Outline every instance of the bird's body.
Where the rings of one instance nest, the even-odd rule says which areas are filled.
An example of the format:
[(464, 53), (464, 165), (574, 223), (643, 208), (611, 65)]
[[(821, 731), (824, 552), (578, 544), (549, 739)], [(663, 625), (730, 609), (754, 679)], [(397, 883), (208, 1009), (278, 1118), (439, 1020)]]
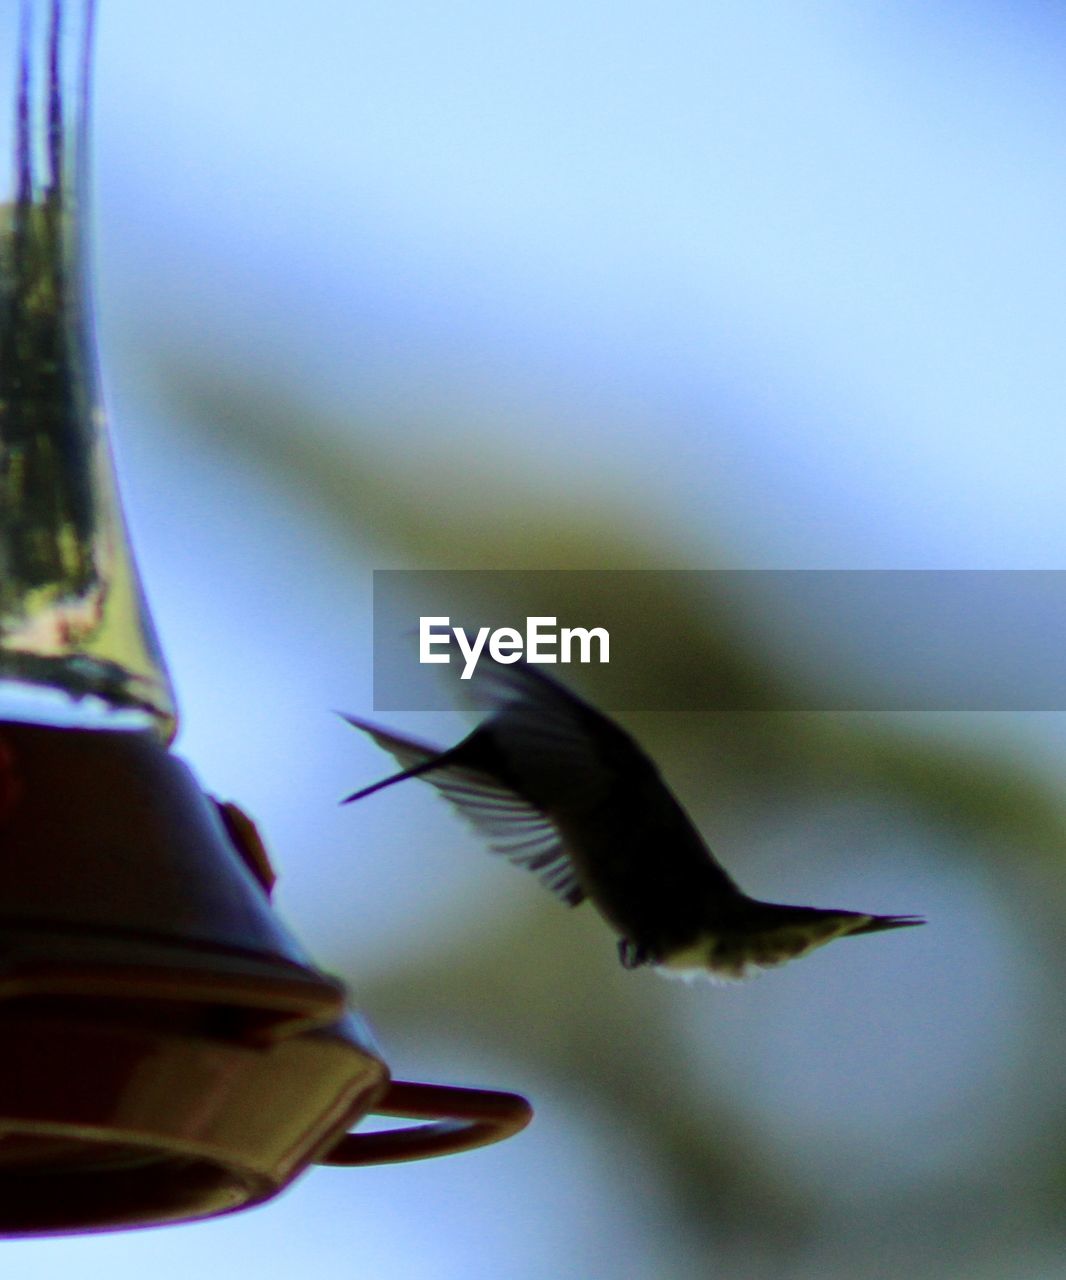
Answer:
[(916, 916), (888, 916), (764, 903), (746, 896), (721, 866), (642, 748), (619, 726), (540, 671), (521, 663), (491, 666), (477, 689), (491, 714), (461, 743), (443, 752), (349, 716), (345, 717), (398, 759), (404, 771), (347, 797), (350, 802), (407, 777), (420, 776), (445, 796), (489, 841), (493, 849), (534, 872), (564, 901), (576, 907), (587, 897), (619, 935), (619, 955), (627, 969), (650, 963), (666, 972), (701, 973), (732, 980), (802, 955), (838, 937), (922, 923)]

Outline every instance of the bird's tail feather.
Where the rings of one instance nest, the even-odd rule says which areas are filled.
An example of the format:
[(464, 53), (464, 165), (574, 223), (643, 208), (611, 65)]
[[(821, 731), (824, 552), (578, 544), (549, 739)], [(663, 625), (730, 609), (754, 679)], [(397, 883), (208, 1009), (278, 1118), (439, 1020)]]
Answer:
[(684, 976), (705, 971), (715, 980), (731, 981), (746, 978), (759, 970), (774, 967), (804, 955), (838, 938), (925, 923), (919, 916), (877, 916), (854, 912), (764, 903), (749, 903), (756, 913), (747, 928), (723, 929), (700, 936), (688, 946), (668, 954), (658, 962), (664, 972), (675, 971)]
[(864, 923), (850, 930), (851, 935), (919, 925), (926, 923), (923, 917), (912, 915), (898, 915), (896, 916), (872, 916)]

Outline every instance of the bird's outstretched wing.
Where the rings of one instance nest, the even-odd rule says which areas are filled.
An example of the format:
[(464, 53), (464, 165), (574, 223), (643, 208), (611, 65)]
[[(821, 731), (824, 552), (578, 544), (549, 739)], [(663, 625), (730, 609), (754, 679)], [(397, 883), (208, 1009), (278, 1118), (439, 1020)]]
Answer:
[(418, 775), (452, 803), (486, 840), (493, 851), (507, 858), (514, 864), (535, 873), (556, 896), (569, 905), (577, 906), (586, 898), (558, 829), (544, 812), (493, 775), (456, 760), (454, 749), (444, 751), (399, 735), (352, 716), (344, 715), (347, 722), (364, 732), (399, 762), (404, 772), (348, 797), (348, 801), (358, 799), (385, 784)]
[(482, 725), (499, 749), (523, 794), (550, 798), (552, 812), (577, 811), (587, 813), (617, 797), (619, 784), (637, 773), (660, 779), (654, 763), (621, 727), (543, 671), (520, 660), (509, 665), (483, 658), (469, 681), (453, 680), (458, 698), (487, 716)]

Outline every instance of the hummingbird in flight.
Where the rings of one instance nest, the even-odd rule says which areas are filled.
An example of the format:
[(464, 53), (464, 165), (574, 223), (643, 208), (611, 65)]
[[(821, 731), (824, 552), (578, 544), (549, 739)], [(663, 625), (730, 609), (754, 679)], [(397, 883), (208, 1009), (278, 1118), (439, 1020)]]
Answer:
[(396, 759), (402, 770), (351, 794), (342, 803), (357, 801), (405, 779), (418, 777), (434, 787), (487, 841), (492, 850), (536, 875), (562, 902), (574, 908), (588, 899), (617, 934), (620, 961), (627, 970), (650, 964), (666, 975), (736, 980), (802, 956), (835, 939), (925, 923), (914, 915), (887, 915), (763, 902), (747, 896), (717, 860), (647, 754), (625, 730), (545, 673), (519, 660), (513, 664), (485, 663), (479, 667), (472, 692), (488, 714), (466, 738), (446, 750), (430, 746), (349, 715), (343, 717)]

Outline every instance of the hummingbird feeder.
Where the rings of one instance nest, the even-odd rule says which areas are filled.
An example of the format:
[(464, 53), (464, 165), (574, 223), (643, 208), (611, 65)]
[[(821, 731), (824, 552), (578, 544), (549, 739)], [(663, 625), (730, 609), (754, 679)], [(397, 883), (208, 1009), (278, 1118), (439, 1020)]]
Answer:
[[(169, 747), (177, 727), (174, 698), (126, 536), (100, 404), (85, 248), (86, 133), (93, 0), (0, 0), (0, 871), (0, 1236), (34, 1235), (143, 1226), (204, 1217), (262, 1203), (315, 1163), (366, 1164), (456, 1151), (496, 1140), (528, 1123), (529, 1104), (513, 1094), (394, 1082), (366, 1024), (348, 1006), (343, 985), (314, 966), (269, 904), (272, 873), (254, 826), (238, 808), (212, 800)], [(348, 1132), (368, 1113), (418, 1118), (428, 1123), (378, 1132)]]

